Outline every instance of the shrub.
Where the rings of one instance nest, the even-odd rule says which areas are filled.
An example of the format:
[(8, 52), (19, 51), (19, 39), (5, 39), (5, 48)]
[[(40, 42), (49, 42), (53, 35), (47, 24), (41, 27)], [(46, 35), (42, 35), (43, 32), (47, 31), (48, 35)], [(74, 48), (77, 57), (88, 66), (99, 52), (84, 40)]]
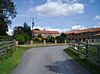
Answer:
[(15, 38), (19, 43), (20, 44), (24, 44), (25, 42), (25, 36), (22, 34), (17, 34), (16, 36), (15, 34)]

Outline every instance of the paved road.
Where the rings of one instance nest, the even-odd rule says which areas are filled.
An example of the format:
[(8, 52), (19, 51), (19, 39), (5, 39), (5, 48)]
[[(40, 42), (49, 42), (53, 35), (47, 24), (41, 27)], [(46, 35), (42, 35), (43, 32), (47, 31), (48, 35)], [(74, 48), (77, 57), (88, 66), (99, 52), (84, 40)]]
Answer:
[(53, 46), (51, 47), (43, 47), (28, 49), (30, 50), (26, 51), (21, 60), (20, 63), (15, 70), (13, 70), (12, 74), (90, 74), (88, 71), (81, 66), (80, 65), (79, 63), (78, 63), (70, 57), (63, 52), (63, 49), (67, 47), (68, 46)]

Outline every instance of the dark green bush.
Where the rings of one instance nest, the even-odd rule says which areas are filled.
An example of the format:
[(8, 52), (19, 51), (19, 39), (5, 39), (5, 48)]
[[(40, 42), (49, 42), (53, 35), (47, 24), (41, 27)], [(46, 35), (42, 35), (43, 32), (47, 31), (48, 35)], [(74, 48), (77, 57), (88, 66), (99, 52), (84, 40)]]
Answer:
[(17, 34), (15, 37), (15, 38), (18, 42), (20, 44), (24, 44), (25, 42), (25, 36), (22, 34)]

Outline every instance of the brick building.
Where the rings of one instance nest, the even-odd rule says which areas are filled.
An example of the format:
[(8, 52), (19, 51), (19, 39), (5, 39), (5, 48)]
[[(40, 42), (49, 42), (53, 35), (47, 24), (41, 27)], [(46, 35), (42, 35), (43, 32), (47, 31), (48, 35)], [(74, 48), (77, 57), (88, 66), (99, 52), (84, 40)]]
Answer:
[(41, 35), (43, 38), (47, 38), (49, 36), (55, 37), (60, 35), (61, 34), (57, 31), (53, 31), (45, 30), (33, 30), (34, 37), (35, 36)]
[(70, 40), (79, 41), (84, 41), (89, 40), (90, 42), (94, 42), (95, 40), (99, 40), (100, 42), (100, 28), (88, 28), (90, 29), (77, 30), (73, 30), (65, 32), (66, 36), (66, 40)]

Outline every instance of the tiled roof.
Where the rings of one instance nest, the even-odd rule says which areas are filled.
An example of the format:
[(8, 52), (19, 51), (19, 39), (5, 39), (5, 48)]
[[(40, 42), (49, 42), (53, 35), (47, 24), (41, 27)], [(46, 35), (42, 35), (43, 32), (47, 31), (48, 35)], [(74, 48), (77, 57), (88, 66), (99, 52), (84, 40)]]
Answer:
[(65, 34), (73, 34), (77, 32), (79, 30), (73, 30), (65, 32)]
[(59, 32), (58, 31), (54, 31), (44, 30), (33, 30), (33, 33), (38, 34), (59, 34)]
[(89, 32), (95, 32), (99, 31), (100, 33), (100, 28), (89, 28), (89, 29), (77, 30), (73, 30), (65, 32), (65, 34), (73, 34), (71, 33), (76, 34)]

